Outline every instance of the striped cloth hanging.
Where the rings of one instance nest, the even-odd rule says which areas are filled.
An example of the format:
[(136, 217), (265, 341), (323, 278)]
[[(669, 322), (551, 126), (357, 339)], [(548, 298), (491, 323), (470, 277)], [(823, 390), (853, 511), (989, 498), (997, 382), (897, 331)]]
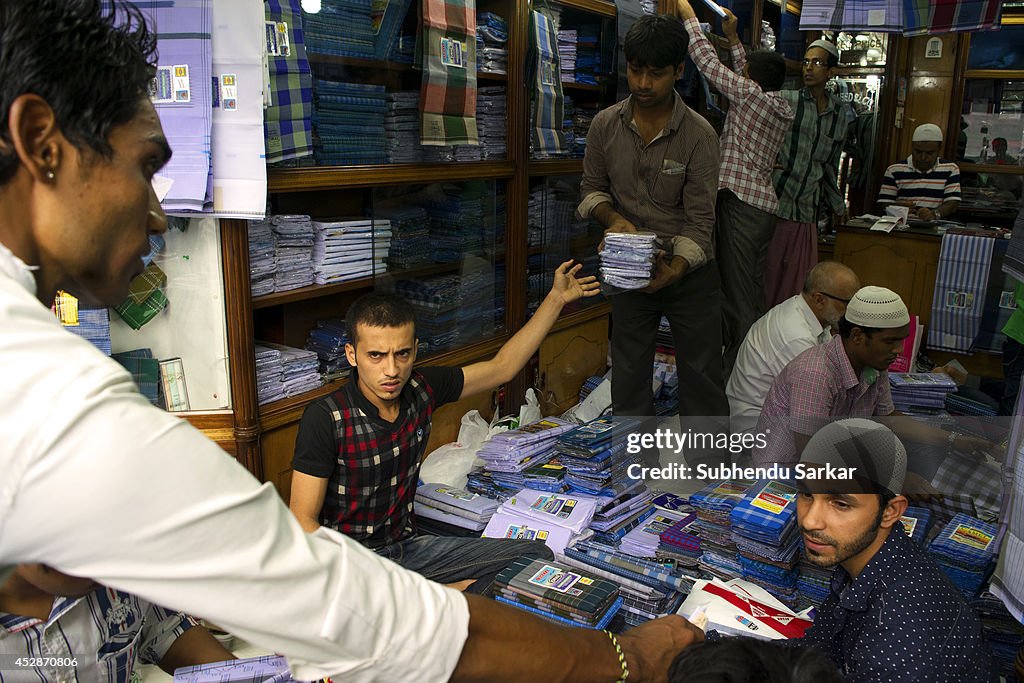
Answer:
[(926, 34), (958, 32), (998, 29), (1001, 21), (1002, 0), (904, 0), (904, 22), (903, 33), (908, 36)]
[(563, 131), (564, 109), (564, 98), (560, 76), (560, 68), (557, 47), (557, 31), (551, 18), (537, 11), (531, 11), (531, 58), (534, 64), (533, 77), (531, 143), (532, 152), (535, 157), (562, 154), (568, 149)]
[(476, 0), (423, 0), (421, 4), (422, 25), (421, 56), (423, 71), (422, 87), (420, 97), (421, 121), (421, 144), (431, 146), (479, 144), (476, 117), (477, 82), (476, 71)]
[(265, 0), (266, 21), (265, 25), (271, 102), (267, 107), (265, 113), (266, 160), (268, 164), (308, 157), (313, 153), (311, 120), (313, 95), (312, 76), (305, 49), (300, 0)]
[(956, 352), (966, 352), (970, 350), (980, 330), (994, 243), (994, 239), (990, 237), (960, 234), (947, 232), (942, 239), (928, 334), (928, 348)]

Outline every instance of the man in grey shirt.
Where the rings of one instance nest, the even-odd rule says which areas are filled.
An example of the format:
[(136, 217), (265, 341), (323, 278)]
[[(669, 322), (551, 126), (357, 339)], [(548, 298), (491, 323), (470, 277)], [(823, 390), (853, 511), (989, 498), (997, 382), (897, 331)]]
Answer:
[(645, 15), (632, 26), (624, 41), (630, 97), (598, 113), (588, 134), (578, 215), (596, 219), (610, 232), (652, 231), (660, 237), (665, 251), (647, 288), (612, 295), (612, 406), (616, 415), (653, 416), (654, 408), (651, 387), (656, 334), (661, 316), (668, 316), (674, 339), (680, 386), (680, 416), (724, 416), (729, 413), (723, 382), (720, 290), (718, 269), (713, 261), (712, 235), (718, 186), (719, 140), (711, 124), (687, 107), (674, 89), (687, 55), (688, 37), (683, 25), (674, 17)]

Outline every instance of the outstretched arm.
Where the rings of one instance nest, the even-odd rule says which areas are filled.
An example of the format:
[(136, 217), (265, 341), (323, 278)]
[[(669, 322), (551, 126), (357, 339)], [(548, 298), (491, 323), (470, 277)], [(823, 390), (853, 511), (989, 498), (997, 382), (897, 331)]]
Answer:
[[(749, 93), (752, 88), (760, 89), (755, 83), (724, 66), (720, 61), (715, 50), (701, 29), (695, 13), (688, 0), (676, 0), (676, 14), (682, 19), (690, 39), (688, 52), (699, 70), (716, 89), (732, 101)], [(736, 17), (730, 12), (723, 21), (723, 26), (730, 41), (731, 46), (740, 44), (735, 31)], [(742, 62), (736, 66), (737, 71), (742, 71)], [(732, 48), (735, 57), (736, 49)]]
[(463, 368), (464, 384), (461, 398), (492, 389), (503, 383), (510, 381), (525, 365), (547, 335), (565, 305), (581, 298), (593, 296), (599, 293), (599, 284), (594, 276), (576, 277), (582, 266), (570, 260), (561, 264), (555, 271), (552, 288), (538, 309), (527, 323), (505, 344), (491, 360), (478, 363)]

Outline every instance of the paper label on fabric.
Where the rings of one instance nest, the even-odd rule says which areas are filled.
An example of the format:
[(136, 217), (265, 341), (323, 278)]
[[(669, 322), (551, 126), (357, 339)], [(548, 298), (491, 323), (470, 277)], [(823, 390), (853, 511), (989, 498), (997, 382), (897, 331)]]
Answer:
[(456, 39), (445, 37), (440, 38), (440, 59), (443, 66), (459, 68), (465, 68), (465, 64), (466, 44)]
[(966, 292), (948, 291), (946, 297), (946, 308), (961, 308), (959, 309), (973, 308), (975, 298), (974, 293)]
[(770, 482), (765, 488), (751, 503), (751, 505), (777, 515), (782, 513), (786, 508), (795, 498), (795, 491), (789, 487), (783, 485), (776, 482)]
[(542, 85), (554, 85), (556, 74), (558, 70), (558, 66), (553, 61), (547, 60), (543, 60), (541, 64), (540, 75)]
[[(546, 589), (550, 589), (562, 593), (569, 593), (574, 585), (582, 578), (581, 575), (566, 571), (558, 567), (549, 565), (545, 565), (528, 580), (528, 582)], [(578, 593), (579, 591), (572, 591), (572, 594)]]
[(867, 22), (868, 26), (881, 26), (885, 24), (887, 15), (886, 9), (874, 9), (872, 10), (868, 10), (867, 17)]
[(504, 538), (508, 539), (523, 540), (535, 540), (546, 541), (550, 533), (547, 530), (533, 529), (525, 525), (513, 525), (508, 526), (504, 534)]
[(235, 74), (221, 74), (220, 79), (221, 100), (224, 111), (236, 111), (238, 107), (237, 100), (237, 79)]
[(908, 537), (912, 537), (914, 530), (915, 530), (919, 520), (918, 519), (906, 516), (902, 516), (900, 520), (904, 528), (905, 533)]
[(162, 67), (158, 66), (156, 75), (154, 79), (150, 84), (149, 91), (150, 100), (155, 104), (174, 103), (173, 82), (173, 71), (172, 67)]
[(170, 177), (159, 175), (154, 175), (151, 182), (155, 193), (159, 201), (162, 202), (168, 194), (174, 183), (174, 179)]
[(657, 515), (650, 519), (643, 530), (645, 532), (659, 535), (674, 525), (676, 520), (661, 515)]
[(285, 57), (290, 56), (290, 45), (288, 35), (288, 26), (286, 22), (265, 21), (266, 54), (273, 56), (281, 56)]
[(999, 300), (999, 308), (1014, 310), (1017, 308), (1013, 291), (1002, 291)]
[(76, 326), (80, 325), (78, 306), (78, 299), (72, 295), (62, 290), (58, 290), (52, 309), (60, 322), (62, 326)]
[(748, 487), (729, 482), (725, 482), (714, 489), (712, 493), (718, 495), (730, 497), (741, 497), (746, 491)]
[(189, 69), (188, 65), (173, 65), (173, 99), (174, 103), (190, 103), (190, 86)]
[(953, 532), (949, 538), (955, 542), (980, 550), (986, 550), (995, 538), (993, 536), (983, 531), (970, 526), (961, 524)]
[(438, 486), (435, 490), (437, 492), (459, 500), (471, 501), (478, 497), (477, 495), (463, 490), (442, 486)]

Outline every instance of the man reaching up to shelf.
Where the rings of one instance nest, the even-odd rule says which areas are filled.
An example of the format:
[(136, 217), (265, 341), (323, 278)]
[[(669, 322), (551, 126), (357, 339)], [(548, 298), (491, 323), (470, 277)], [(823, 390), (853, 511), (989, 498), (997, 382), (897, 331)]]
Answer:
[(417, 341), (413, 308), (398, 296), (372, 293), (362, 296), (349, 307), (346, 318), (353, 342), (345, 346), (353, 376), (343, 388), (308, 405), (301, 421), (294, 454), (290, 507), (304, 529), (311, 532), (323, 525), (348, 535), (388, 558), (435, 581), (466, 587), (472, 592), (483, 592), (497, 573), (518, 557), (551, 559), (551, 552), (541, 541), (417, 536), (413, 505), (419, 469), (429, 437), (433, 412), (444, 404), (487, 391), (511, 380), (534, 354), (567, 303), (599, 293), (595, 276), (576, 278), (581, 266), (568, 261), (556, 268), (553, 287), (533, 317), (490, 360), (463, 367), (415, 367)]

